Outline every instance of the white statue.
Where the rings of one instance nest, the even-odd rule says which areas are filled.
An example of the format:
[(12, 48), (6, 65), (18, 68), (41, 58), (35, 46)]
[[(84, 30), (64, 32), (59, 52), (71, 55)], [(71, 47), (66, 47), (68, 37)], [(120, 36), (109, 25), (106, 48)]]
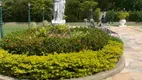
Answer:
[(66, 21), (64, 19), (65, 5), (66, 0), (65, 2), (65, 0), (54, 0), (54, 11), (53, 15), (54, 19), (52, 21), (53, 24), (65, 24)]

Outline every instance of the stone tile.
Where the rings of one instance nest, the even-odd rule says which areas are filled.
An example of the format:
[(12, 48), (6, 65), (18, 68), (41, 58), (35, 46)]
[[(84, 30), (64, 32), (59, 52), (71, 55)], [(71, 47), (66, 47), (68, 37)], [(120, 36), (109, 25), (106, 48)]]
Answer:
[(108, 77), (110, 78), (104, 79), (107, 80), (112, 80), (112, 77)]
[(125, 68), (119, 73), (128, 73), (128, 69), (127, 71)]
[(142, 80), (142, 72), (138, 73), (137, 73), (131, 72), (133, 73), (130, 73), (133, 79), (136, 80)]
[(114, 76), (113, 76), (112, 80), (133, 80), (132, 76), (128, 73), (122, 73), (118, 74)]
[(133, 57), (134, 61), (135, 59), (138, 64), (142, 64), (142, 54), (140, 55), (136, 55), (138, 56)]
[(129, 56), (125, 57), (125, 65), (126, 63), (125, 67), (128, 68), (133, 68), (137, 67), (138, 64), (136, 63), (135, 62), (132, 58), (129, 58), (132, 56)]
[(121, 28), (117, 27), (113, 28), (113, 26), (111, 30), (112, 30), (118, 33), (121, 39), (123, 40), (124, 44), (124, 55), (126, 63), (125, 69), (120, 72), (121, 73), (113, 77), (113, 80), (142, 80), (142, 31), (141, 31), (142, 29), (135, 27), (130, 26), (128, 27)]
[(130, 61), (126, 67), (124, 68), (129, 72), (142, 72), (142, 67), (139, 67), (141, 66), (137, 63), (139, 62), (134, 61)]
[(142, 69), (142, 61), (140, 62), (138, 62), (139, 67), (141, 67)]

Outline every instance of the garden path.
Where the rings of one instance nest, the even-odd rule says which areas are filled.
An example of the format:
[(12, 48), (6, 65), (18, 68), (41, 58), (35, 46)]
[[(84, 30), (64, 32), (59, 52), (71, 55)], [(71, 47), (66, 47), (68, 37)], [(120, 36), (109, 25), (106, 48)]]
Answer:
[(129, 27), (111, 27), (110, 29), (115, 32), (119, 34), (120, 38), (123, 40), (124, 44), (124, 52), (123, 56), (124, 54), (126, 64), (124, 69), (118, 74), (110, 78), (105, 79), (108, 80), (142, 80), (142, 29), (137, 27), (127, 26)]

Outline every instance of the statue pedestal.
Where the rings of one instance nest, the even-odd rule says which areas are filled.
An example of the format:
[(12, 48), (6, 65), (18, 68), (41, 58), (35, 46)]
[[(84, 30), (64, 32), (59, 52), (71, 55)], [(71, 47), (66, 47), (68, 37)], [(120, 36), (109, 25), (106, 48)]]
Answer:
[(61, 24), (65, 24), (66, 22), (66, 20), (62, 20), (58, 21), (52, 20), (52, 24), (57, 25)]

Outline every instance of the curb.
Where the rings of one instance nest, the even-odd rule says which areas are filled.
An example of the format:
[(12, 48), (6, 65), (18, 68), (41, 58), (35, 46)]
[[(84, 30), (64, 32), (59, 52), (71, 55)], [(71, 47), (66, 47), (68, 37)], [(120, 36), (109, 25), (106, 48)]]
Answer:
[[(64, 79), (67, 80), (102, 80), (117, 74), (118, 73), (124, 69), (125, 65), (125, 60), (123, 56), (119, 59), (119, 60), (117, 64), (115, 69), (108, 71), (101, 72), (94, 75), (80, 78), (68, 79)], [(0, 80), (18, 80), (7, 76), (0, 75)], [(27, 79), (22, 79), (25, 80)]]

